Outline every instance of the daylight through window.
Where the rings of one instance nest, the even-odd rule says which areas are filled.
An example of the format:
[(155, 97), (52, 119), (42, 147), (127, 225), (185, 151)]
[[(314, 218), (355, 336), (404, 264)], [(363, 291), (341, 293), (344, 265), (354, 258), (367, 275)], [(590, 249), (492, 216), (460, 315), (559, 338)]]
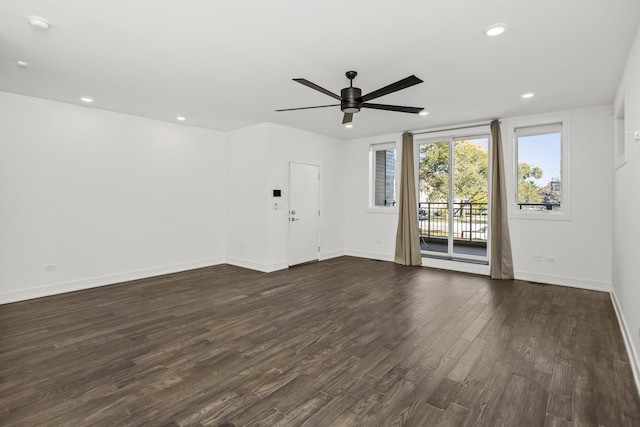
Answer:
[(396, 152), (394, 144), (381, 144), (372, 146), (371, 150), (372, 154), (372, 190), (371, 205), (375, 207), (392, 207), (396, 205), (395, 181), (396, 165)]
[(562, 123), (550, 125), (525, 127), (515, 129), (517, 161), (517, 210), (524, 211), (562, 212), (562, 199), (563, 186), (562, 173)]

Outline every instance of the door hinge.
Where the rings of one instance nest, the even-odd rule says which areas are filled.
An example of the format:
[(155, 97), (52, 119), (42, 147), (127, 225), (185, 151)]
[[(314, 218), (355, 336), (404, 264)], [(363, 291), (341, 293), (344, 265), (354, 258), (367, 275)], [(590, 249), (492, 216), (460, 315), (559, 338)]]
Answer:
[(320, 210), (318, 210), (318, 214), (320, 217)]
[(320, 252), (321, 248), (320, 250), (320, 246), (318, 246), (318, 252)]

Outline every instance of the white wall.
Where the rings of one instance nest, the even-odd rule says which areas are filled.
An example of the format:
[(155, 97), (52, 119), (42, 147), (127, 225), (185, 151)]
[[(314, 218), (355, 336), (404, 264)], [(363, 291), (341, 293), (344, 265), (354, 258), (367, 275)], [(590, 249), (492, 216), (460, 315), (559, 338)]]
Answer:
[[(513, 137), (510, 131), (514, 124), (560, 117), (569, 121), (570, 220), (545, 220), (519, 219), (511, 214), (509, 222), (511, 235), (515, 277), (519, 279), (607, 291), (611, 288), (611, 271), (612, 229), (611, 216), (613, 203), (612, 190), (613, 139), (612, 134), (613, 122), (610, 105), (532, 116), (513, 118), (502, 120), (503, 141), (505, 148), (505, 167), (510, 174), (507, 179), (508, 195), (510, 208), (515, 206), (515, 192)], [(542, 257), (542, 262), (534, 261), (534, 257)], [(547, 262), (551, 258), (556, 262)]]
[[(269, 226), (268, 230), (269, 260), (272, 265), (287, 266), (288, 250), (289, 163), (294, 162), (318, 165), (320, 169), (320, 230), (319, 243), (321, 248), (319, 256), (323, 259), (344, 255), (345, 243), (345, 199), (344, 172), (345, 168), (344, 155), (345, 141), (274, 124), (269, 124), (269, 153), (268, 162), (270, 167), (268, 180), (269, 192), (269, 200), (267, 204)], [(271, 189), (282, 189), (283, 198), (271, 198)], [(274, 210), (274, 203), (278, 203), (279, 209)]]
[(266, 208), (268, 197), (268, 183), (266, 178), (269, 170), (268, 163), (268, 124), (261, 124), (229, 132), (227, 140), (227, 157), (226, 161), (228, 190), (226, 207), (227, 211), (226, 236), (226, 258), (228, 263), (258, 270), (265, 271), (269, 269), (267, 234), (268, 225)]
[[(640, 207), (640, 141), (631, 139), (627, 144), (627, 162), (614, 172), (614, 205), (613, 220), (614, 226), (613, 249), (613, 298), (623, 327), (626, 340), (632, 354), (636, 384), (640, 387), (640, 278), (640, 223), (639, 219)], [(623, 78), (620, 84), (619, 96), (626, 92), (625, 117), (626, 129), (631, 132), (640, 130), (640, 30), (637, 35), (627, 62)]]
[[(611, 232), (612, 180), (611, 176), (612, 146), (610, 106), (572, 110), (558, 113), (569, 118), (571, 138), (570, 155), (572, 213), (570, 221), (543, 221), (510, 219), (510, 225), (516, 278), (609, 291), (611, 280)], [(393, 260), (397, 219), (397, 213), (374, 213), (368, 209), (369, 179), (369, 160), (368, 151), (371, 144), (396, 141), (399, 149), (401, 135), (389, 135), (380, 137), (348, 141), (346, 154), (347, 170), (347, 254), (385, 260)], [(465, 271), (488, 274), (488, 270), (472, 264), (425, 259), (424, 265), (442, 268), (458, 268)], [(535, 117), (531, 116), (524, 118), (502, 119), (503, 139), (506, 143), (505, 166), (509, 172), (513, 170), (514, 161), (510, 144), (511, 138), (505, 133), (510, 123)], [(535, 255), (541, 255), (547, 258), (555, 258), (555, 263), (535, 263), (530, 259)], [(509, 191), (510, 203), (515, 203), (515, 191)]]
[[(0, 303), (29, 298), (218, 263), (224, 261), (225, 137), (224, 133), (163, 122), (84, 107), (0, 92)], [(56, 265), (55, 271), (45, 271), (46, 265)]]
[[(333, 138), (269, 123), (258, 125), (230, 132), (228, 140), (228, 177), (229, 187), (227, 237), (227, 263), (267, 272), (288, 267), (289, 162), (314, 164), (320, 166), (321, 173), (320, 190), (320, 248), (320, 260), (344, 254), (344, 210), (345, 192), (343, 184), (344, 168), (344, 142)], [(282, 189), (282, 197), (276, 198), (272, 196), (272, 189)]]
[(394, 258), (398, 216), (396, 208), (369, 209), (370, 151), (371, 144), (396, 143), (396, 157), (397, 161), (396, 180), (398, 184), (401, 154), (401, 134), (396, 134), (363, 139), (351, 140), (346, 143), (345, 160), (347, 167), (345, 173), (345, 184), (347, 196), (346, 213), (346, 250), (349, 255), (381, 260), (392, 261)]

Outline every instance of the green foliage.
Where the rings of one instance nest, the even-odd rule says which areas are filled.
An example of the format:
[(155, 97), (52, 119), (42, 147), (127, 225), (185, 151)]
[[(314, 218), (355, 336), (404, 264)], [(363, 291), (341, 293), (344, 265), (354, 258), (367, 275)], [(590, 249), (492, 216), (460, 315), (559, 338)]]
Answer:
[[(454, 195), (457, 201), (472, 203), (488, 203), (488, 153), (480, 144), (469, 141), (456, 141), (454, 149), (455, 160), (454, 189)], [(419, 166), (420, 192), (429, 202), (444, 202), (448, 200), (449, 186), (449, 151), (448, 142), (439, 142), (421, 146), (421, 156)]]
[(536, 184), (534, 180), (542, 178), (543, 174), (542, 169), (530, 165), (526, 163), (518, 163), (518, 203), (544, 203), (544, 195), (541, 191), (540, 187)]
[[(455, 170), (453, 187), (455, 202), (474, 203), (488, 203), (488, 151), (479, 144), (471, 141), (464, 140), (455, 142), (454, 152), (455, 158), (454, 166)], [(422, 199), (432, 202), (447, 202), (449, 194), (449, 143), (445, 141), (422, 145), (420, 153), (419, 172), (419, 189)], [(541, 168), (524, 163), (518, 163), (518, 203), (560, 203), (560, 186), (558, 181), (552, 182), (541, 188), (536, 182), (544, 176)]]

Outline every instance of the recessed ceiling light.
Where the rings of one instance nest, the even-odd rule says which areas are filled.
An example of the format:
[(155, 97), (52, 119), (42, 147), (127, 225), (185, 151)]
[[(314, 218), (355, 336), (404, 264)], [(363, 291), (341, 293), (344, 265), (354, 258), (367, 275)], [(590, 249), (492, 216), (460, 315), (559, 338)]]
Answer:
[(429, 113), (429, 112), (424, 110), (420, 112), (419, 111), (419, 115), (423, 116), (427, 116)]
[(82, 97), (81, 100), (82, 101), (86, 103), (92, 103), (93, 101), (93, 99), (88, 97)]
[(501, 23), (499, 24), (495, 24), (490, 26), (485, 29), (485, 34), (490, 37), (492, 37), (500, 35), (504, 33), (506, 29), (506, 24)]
[(26, 68), (28, 67), (28, 63), (24, 61), (18, 61), (17, 60), (16, 65), (21, 68)]
[(345, 128), (352, 128), (353, 126), (353, 124), (351, 123), (347, 123), (343, 126), (345, 126)]
[(179, 121), (185, 121), (186, 119), (186, 118), (182, 116), (178, 116), (175, 118)]
[(46, 30), (50, 29), (50, 23), (46, 20), (43, 18), (36, 16), (30, 16), (27, 18), (30, 24), (35, 28)]
[(530, 92), (526, 92), (528, 93), (524, 93), (520, 95), (522, 98), (526, 99), (534, 97), (534, 93)]

